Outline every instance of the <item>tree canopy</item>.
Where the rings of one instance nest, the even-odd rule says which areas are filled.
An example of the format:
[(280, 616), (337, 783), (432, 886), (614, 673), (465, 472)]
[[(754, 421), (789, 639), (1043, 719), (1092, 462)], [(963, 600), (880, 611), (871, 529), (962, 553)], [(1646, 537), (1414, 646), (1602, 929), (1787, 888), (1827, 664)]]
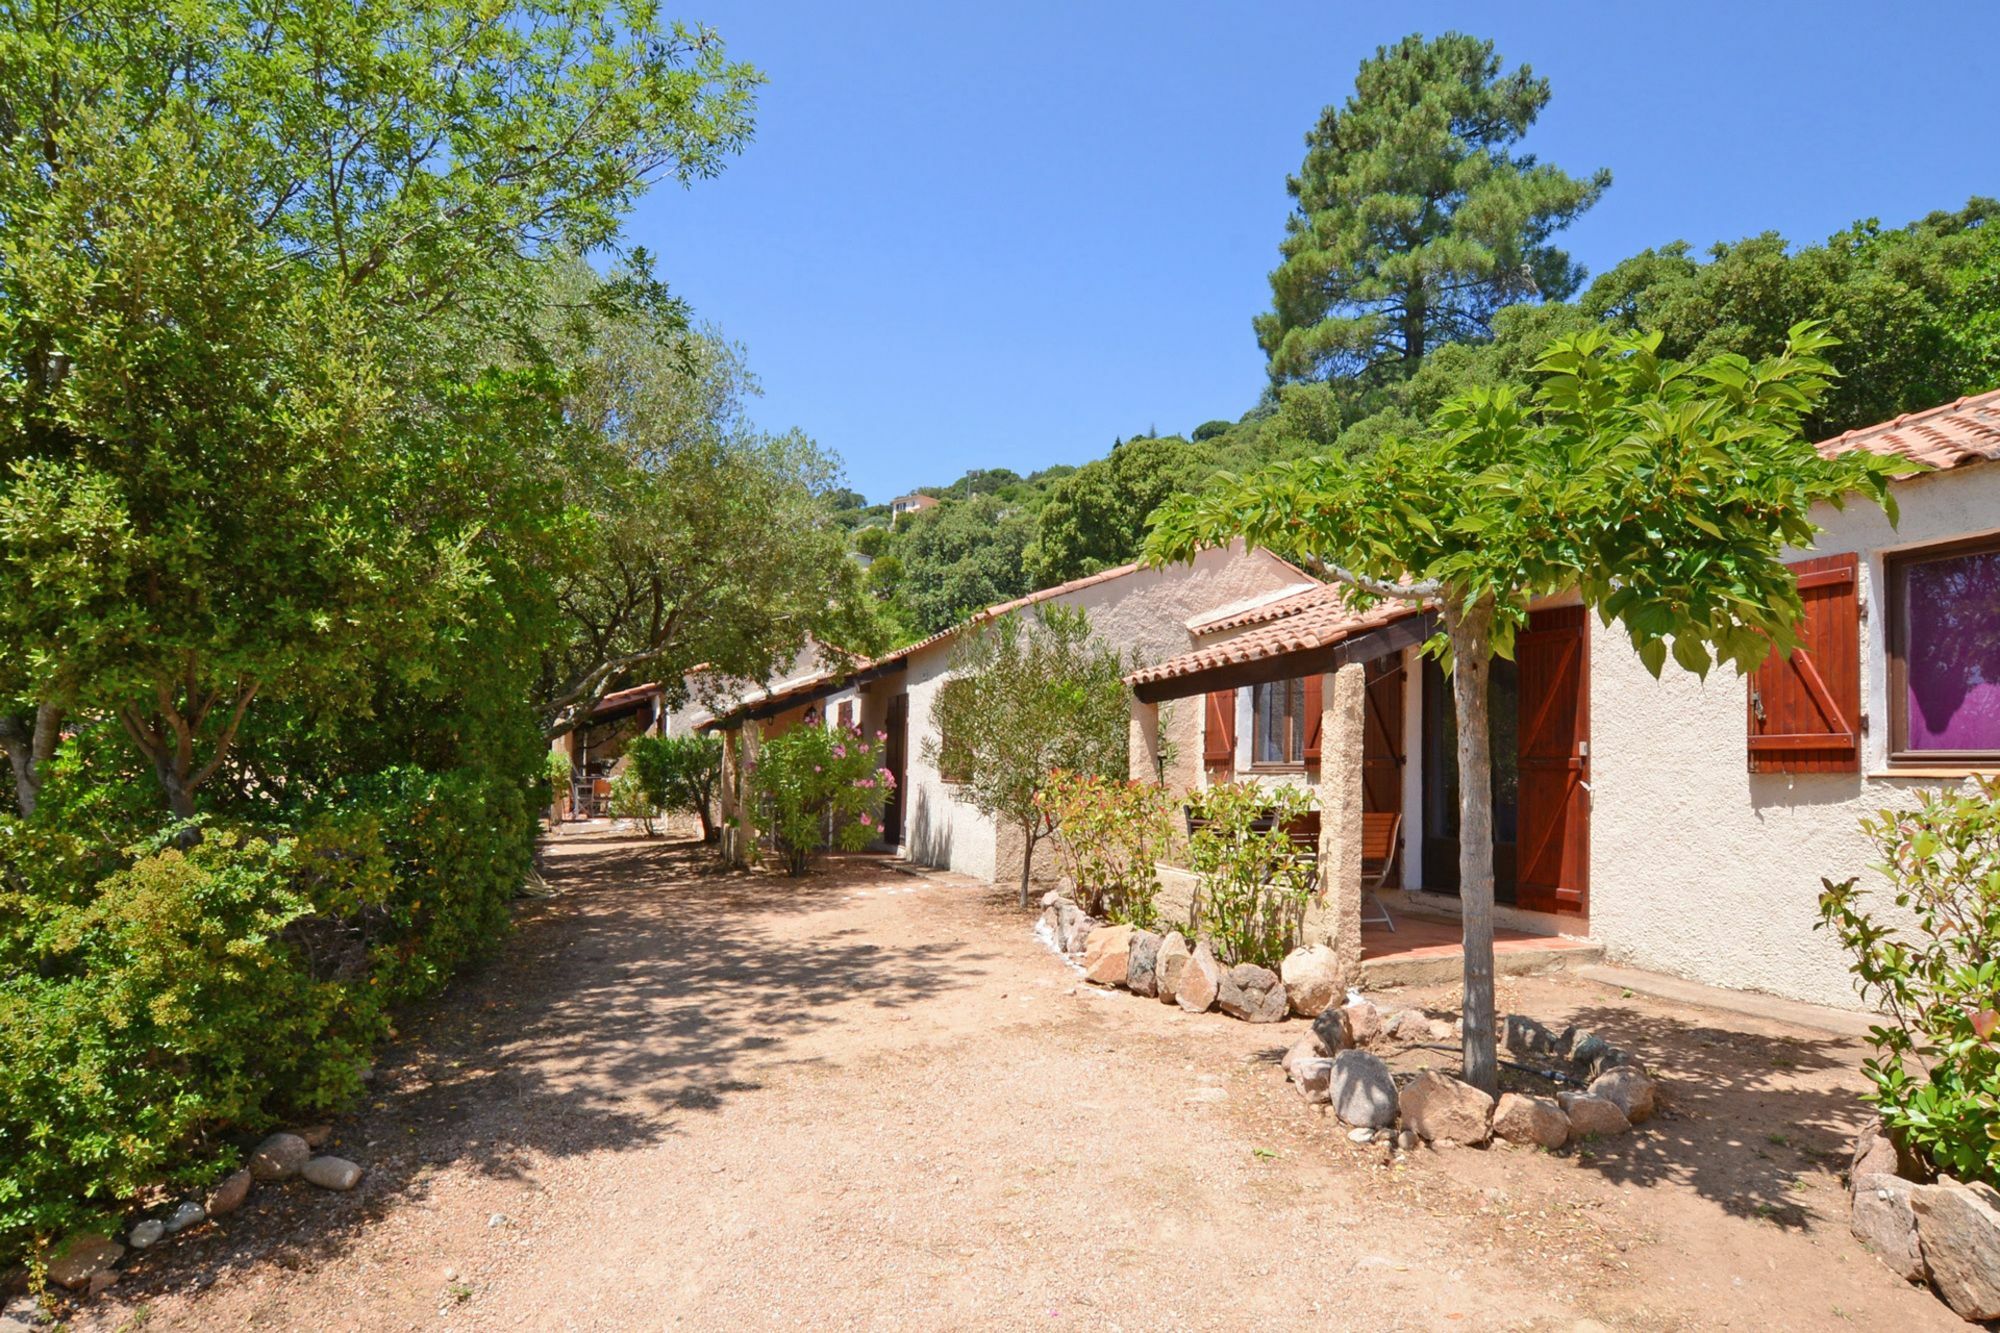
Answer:
[(1913, 465), (1865, 452), (1822, 458), (1801, 428), (1830, 383), (1826, 333), (1802, 324), (1790, 330), (1784, 350), (1755, 362), (1727, 353), (1694, 366), (1659, 356), (1660, 333), (1614, 337), (1596, 328), (1558, 338), (1535, 365), (1531, 392), (1507, 384), (1473, 389), (1444, 403), (1427, 433), (1390, 438), (1360, 458), (1335, 450), (1242, 477), (1224, 475), (1204, 493), (1171, 501), (1155, 518), (1147, 557), (1164, 564), (1242, 537), (1347, 587), (1361, 606), (1385, 598), (1436, 605), (1446, 631), (1431, 647), (1445, 657), (1453, 676), (1460, 770), (1460, 881), (1465, 923), (1465, 1064), (1468, 1081), (1494, 1091), (1491, 800), (1486, 698), (1491, 658), (1508, 657), (1533, 599), (1574, 593), (1607, 624), (1619, 624), (1648, 669), (1658, 675), (1668, 659), (1701, 675), (1722, 661), (1744, 671), (1795, 645), (1802, 607), (1784, 550), (1812, 543), (1815, 506), (1862, 494), (1895, 509), (1887, 481)]
[(1593, 205), (1611, 181), (1607, 170), (1582, 180), (1513, 150), (1550, 99), (1550, 84), (1525, 66), (1504, 73), (1493, 43), (1455, 32), (1431, 40), (1413, 34), (1362, 63), (1353, 93), (1343, 105), (1327, 107), (1308, 136), (1304, 165), (1287, 183), (1297, 208), (1287, 222), (1280, 267), (1271, 274), (1274, 308), (1255, 323), (1274, 380), (1336, 376), (1367, 379), (1406, 377), (1438, 343), (1486, 337), (1494, 310), (1525, 299), (1566, 300), (1581, 282), (1582, 271), (1550, 238)]

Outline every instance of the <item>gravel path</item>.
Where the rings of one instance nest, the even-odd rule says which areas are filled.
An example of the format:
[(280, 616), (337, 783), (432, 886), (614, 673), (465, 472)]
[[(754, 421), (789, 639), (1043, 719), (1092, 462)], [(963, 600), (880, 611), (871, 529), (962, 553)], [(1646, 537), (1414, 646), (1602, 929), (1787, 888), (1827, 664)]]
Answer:
[[(1857, 1111), (1844, 1054), (1753, 1084), (1779, 1107), (1706, 1101), (1587, 1164), (1509, 1150), (1385, 1159), (1297, 1101), (1275, 1064), (1300, 1024), (1260, 1028), (1089, 989), (1035, 940), (1007, 891), (850, 859), (802, 882), (709, 872), (701, 848), (599, 833), (560, 837), (548, 857), (560, 897), (530, 906), (504, 955), (407, 1019), (365, 1109), (337, 1126), (336, 1150), (371, 1168), (355, 1195), (266, 1187), (244, 1211), (144, 1260), (79, 1322), (82, 1327), (345, 1329), (907, 1327), (1263, 1328), (1958, 1327), (1928, 1297), (1905, 1289), (1844, 1236), (1832, 1159)], [(1745, 1020), (1729, 1033), (1627, 1001), (1628, 1038), (1657, 1059), (1717, 1047), (1769, 1065), (1737, 1042), (1802, 1042)], [(1609, 994), (1572, 983), (1532, 982), (1516, 994), (1554, 1021)], [(1790, 1149), (1750, 1142), (1747, 1125), (1776, 1114), (1797, 1120)], [(1718, 1134), (1744, 1150), (1740, 1163), (1703, 1148)]]

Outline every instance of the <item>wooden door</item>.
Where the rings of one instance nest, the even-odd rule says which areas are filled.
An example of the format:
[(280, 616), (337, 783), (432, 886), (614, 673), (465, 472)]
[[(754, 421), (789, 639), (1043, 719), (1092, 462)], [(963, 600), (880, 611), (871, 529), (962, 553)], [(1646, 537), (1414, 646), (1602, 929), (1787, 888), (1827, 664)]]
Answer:
[(1587, 912), (1589, 793), (1588, 622), (1581, 606), (1533, 613), (1516, 642), (1519, 686), (1518, 729), (1519, 816), (1516, 869), (1516, 902), (1526, 909), (1579, 913)]
[(893, 847), (903, 843), (904, 814), (906, 807), (908, 707), (908, 694), (900, 693), (891, 697), (888, 703), (885, 725), (886, 734), (884, 765), (894, 778), (894, 787), (884, 808), (883, 819), (884, 841)]

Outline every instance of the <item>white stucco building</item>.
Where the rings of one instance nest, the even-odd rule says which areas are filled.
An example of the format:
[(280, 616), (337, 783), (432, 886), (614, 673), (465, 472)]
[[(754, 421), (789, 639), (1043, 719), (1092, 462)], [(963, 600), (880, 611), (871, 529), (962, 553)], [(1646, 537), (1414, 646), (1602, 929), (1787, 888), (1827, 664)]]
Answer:
[(1316, 584), (1293, 566), (1266, 552), (1246, 552), (1239, 548), (1206, 551), (1191, 563), (1162, 569), (1122, 566), (996, 605), (936, 635), (872, 660), (818, 672), (775, 689), (705, 725), (722, 732), (732, 754), (801, 723), (851, 724), (888, 734), (888, 766), (898, 779), (897, 794), (885, 814), (886, 844), (911, 859), (993, 881), (1018, 874), (1019, 838), (955, 798), (955, 787), (924, 757), (926, 741), (936, 740), (930, 709), (938, 689), (954, 675), (954, 656), (966, 636), (1003, 617), (1027, 614), (1042, 606), (1061, 605), (1084, 610), (1095, 636), (1137, 663), (1158, 662), (1199, 644), (1205, 625), (1218, 617), (1295, 594)]
[[(1496, 662), (1492, 689), (1497, 920), (1504, 929), (1590, 940), (1611, 959), (1704, 982), (1852, 1009), (1860, 1004), (1838, 942), (1815, 928), (1822, 879), (1869, 878), (1874, 852), (1859, 830), (1861, 816), (1909, 802), (1913, 791), (2000, 772), (2000, 466), (2000, 391), (1826, 441), (1823, 452), (1861, 449), (1916, 458), (1937, 469), (1894, 484), (1900, 524), (1867, 502), (1815, 515), (1824, 530), (1812, 550), (1790, 553), (1806, 606), (1802, 653), (1769, 662), (1748, 680), (1724, 669), (1703, 680), (1671, 666), (1655, 681), (1622, 634), (1562, 597), (1535, 606), (1513, 663)], [(1457, 804), (1452, 716), (1445, 678), (1416, 646), (1422, 611), (1389, 605), (1355, 616), (1332, 588), (1320, 588), (1210, 623), (1202, 644), (1135, 674), (1135, 747), (1152, 731), (1171, 733), (1185, 786), (1226, 778), (1298, 782), (1320, 792), (1323, 812), (1349, 802), (1355, 815), (1398, 815), (1399, 857), (1384, 897), (1393, 913), (1456, 912)]]

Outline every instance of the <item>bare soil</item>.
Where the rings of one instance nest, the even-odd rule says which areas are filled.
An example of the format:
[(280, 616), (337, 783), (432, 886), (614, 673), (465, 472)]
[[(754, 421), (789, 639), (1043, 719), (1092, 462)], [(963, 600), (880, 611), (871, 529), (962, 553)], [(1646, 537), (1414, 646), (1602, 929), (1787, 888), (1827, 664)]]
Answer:
[[(135, 1261), (116, 1288), (79, 1312), (78, 1327), (359, 1329), (896, 1327), (1676, 1329), (1962, 1328), (1933, 1298), (1896, 1280), (1848, 1235), (1839, 1171), (1862, 1108), (1853, 1042), (1734, 1015), (1666, 1005), (1561, 977), (1502, 981), (1502, 1009), (1591, 1025), (1651, 1063), (1672, 1095), (1668, 1113), (1633, 1136), (1555, 1155), (1505, 1148), (1384, 1155), (1296, 1097), (1276, 1061), (1304, 1024), (1253, 1026), (1090, 988), (1035, 940), (1009, 889), (841, 859), (805, 880), (713, 872), (701, 847), (598, 833), (557, 837), (548, 856), (560, 897), (527, 905), (503, 954), (406, 1019), (365, 1108), (338, 1124), (332, 1149), (369, 1168), (353, 1195), (263, 1186), (244, 1210)], [(1456, 997), (1437, 987), (1386, 998), (1449, 1014)], [(1456, 1063), (1441, 1049), (1400, 1052), (1398, 1065)]]

